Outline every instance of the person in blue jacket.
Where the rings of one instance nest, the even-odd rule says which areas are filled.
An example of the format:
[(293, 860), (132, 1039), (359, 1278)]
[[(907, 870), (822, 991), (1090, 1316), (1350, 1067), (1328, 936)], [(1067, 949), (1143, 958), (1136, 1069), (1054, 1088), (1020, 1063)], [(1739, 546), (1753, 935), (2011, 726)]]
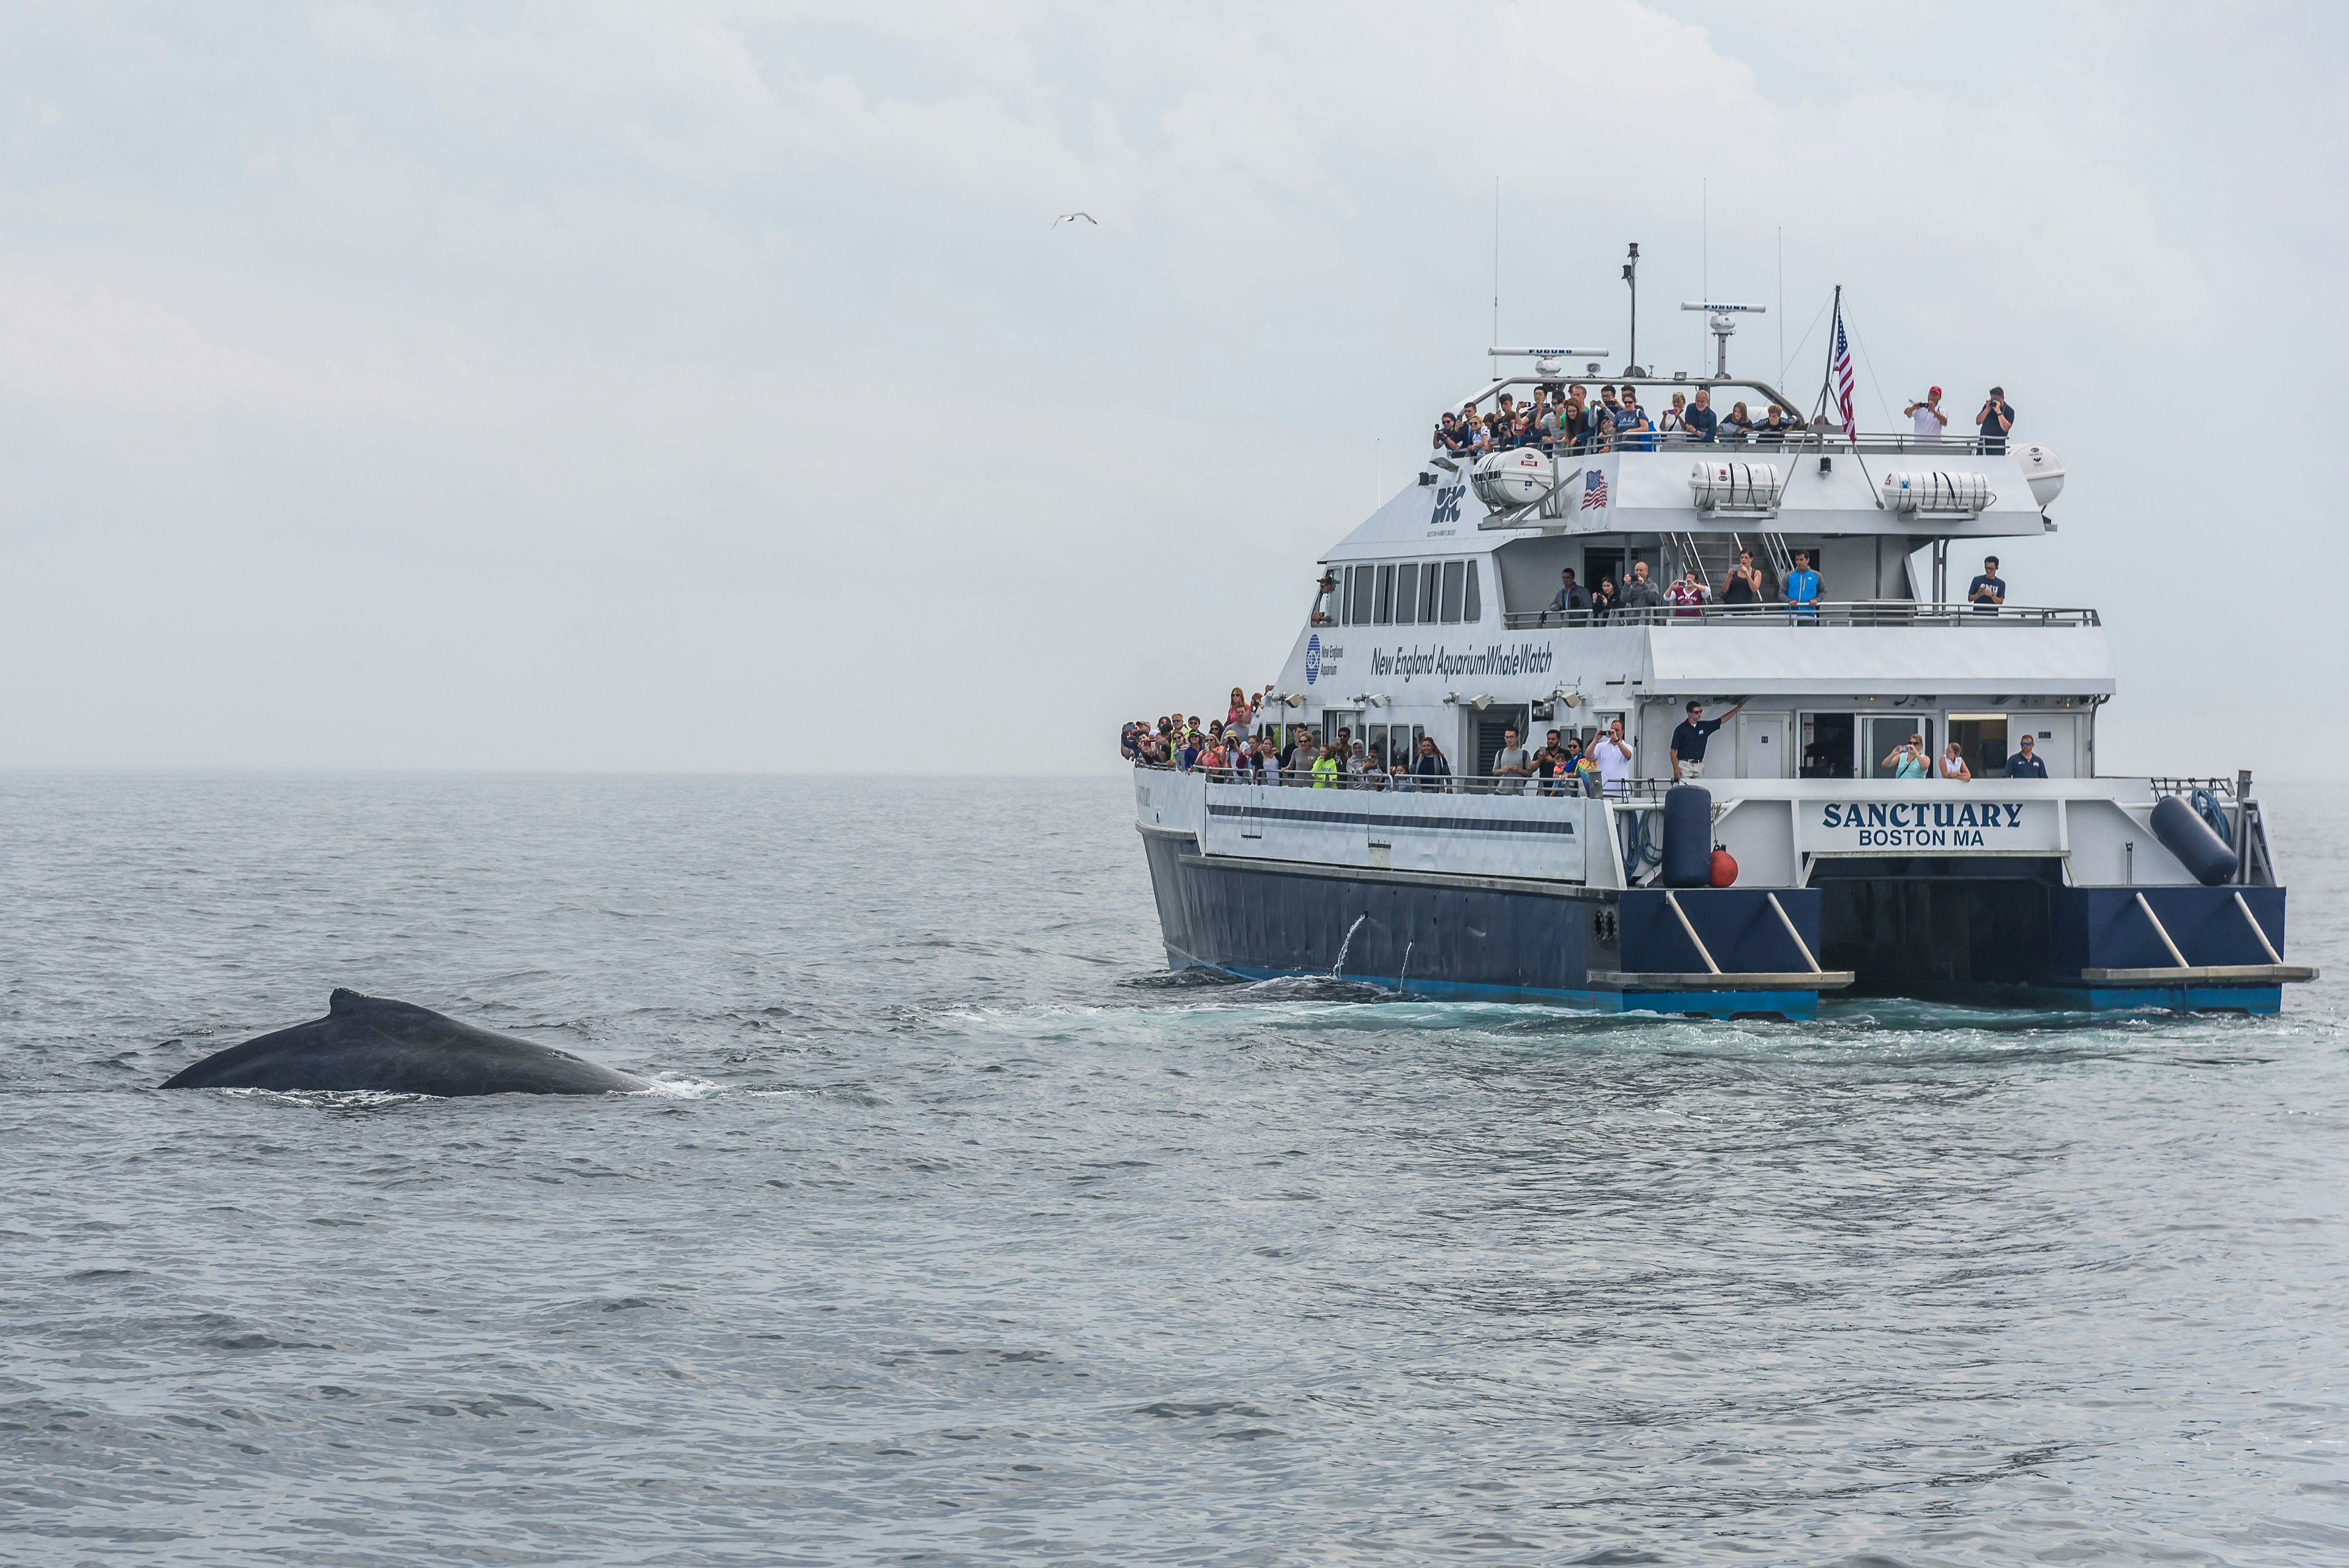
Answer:
[(2044, 779), (2049, 776), (2044, 761), (2034, 754), (2033, 734), (2026, 732), (2021, 737), (2019, 752), (2009, 757), (2004, 773), (2008, 778), (2034, 778)]
[(1793, 553), (1794, 569), (1787, 575), (1784, 587), (1785, 601), (1798, 623), (1816, 624), (1816, 606), (1819, 600), (1822, 586), (1819, 575), (1810, 567), (1810, 557), (1806, 551), (1798, 550)]

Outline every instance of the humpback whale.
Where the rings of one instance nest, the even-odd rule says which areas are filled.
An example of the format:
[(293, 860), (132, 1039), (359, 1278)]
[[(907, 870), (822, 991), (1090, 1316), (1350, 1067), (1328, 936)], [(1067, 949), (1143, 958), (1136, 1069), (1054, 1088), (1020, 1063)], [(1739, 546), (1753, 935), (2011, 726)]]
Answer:
[(257, 1037), (199, 1061), (160, 1085), (166, 1089), (252, 1087), (283, 1091), (375, 1091), (450, 1096), (517, 1093), (576, 1095), (649, 1090), (649, 1082), (548, 1046), (476, 1027), (419, 1006), (337, 988), (332, 992), (326, 1017)]

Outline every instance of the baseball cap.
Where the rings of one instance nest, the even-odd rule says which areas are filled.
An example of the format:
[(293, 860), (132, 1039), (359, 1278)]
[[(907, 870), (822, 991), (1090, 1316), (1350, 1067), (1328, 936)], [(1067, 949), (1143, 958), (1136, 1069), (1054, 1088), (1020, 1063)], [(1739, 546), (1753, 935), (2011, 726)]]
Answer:
[(1941, 394), (1942, 389), (1937, 385), (1930, 388), (1929, 392), (1929, 396), (1938, 396)]

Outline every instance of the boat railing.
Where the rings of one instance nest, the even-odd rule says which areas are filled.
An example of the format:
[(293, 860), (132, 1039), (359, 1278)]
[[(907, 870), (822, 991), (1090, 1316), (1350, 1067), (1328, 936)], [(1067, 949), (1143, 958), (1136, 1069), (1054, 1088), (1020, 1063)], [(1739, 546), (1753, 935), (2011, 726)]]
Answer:
[(1903, 600), (1821, 602), (1799, 607), (1783, 604), (1671, 606), (1615, 609), (1602, 614), (1576, 610), (1507, 611), (1503, 618), (1506, 629), (1641, 626), (1693, 626), (1714, 624), (1877, 627), (2015, 626), (2095, 628), (2102, 623), (2094, 608), (2002, 606), (1988, 610), (1960, 604), (1922, 604)]
[[(1562, 441), (1519, 443), (1560, 459), (1581, 458), (1614, 452), (1702, 456), (1726, 446), (1758, 457), (1775, 450), (1828, 455), (1961, 457), (2002, 456), (2026, 444), (2009, 437), (1992, 444), (1974, 435), (1924, 436), (1861, 431), (1855, 440), (1837, 429), (1795, 428), (1775, 435), (1723, 432), (1711, 441), (1675, 431), (1625, 432), (1603, 442)], [(1512, 449), (1489, 445), (1455, 452), (1440, 447), (1432, 454), (1456, 464), (1474, 462), (1492, 452)]]
[[(1379, 771), (1316, 774), (1307, 770), (1269, 768), (1263, 771), (1195, 765), (1186, 771), (1170, 763), (1137, 763), (1138, 771), (1195, 774), (1210, 783), (1395, 793), (1581, 799), (1597, 797), (1574, 779), (1453, 774), (1397, 774)], [(1658, 800), (1671, 784), (1671, 780), (1621, 780), (1603, 792), (1606, 798)]]
[(2231, 778), (2210, 777), (2207, 778), (2157, 776), (2148, 777), (2147, 782), (2151, 791), (2155, 795), (2172, 794), (2190, 796), (2197, 792), (2206, 792), (2214, 796), (2223, 795), (2231, 800), (2236, 793), (2236, 781)]

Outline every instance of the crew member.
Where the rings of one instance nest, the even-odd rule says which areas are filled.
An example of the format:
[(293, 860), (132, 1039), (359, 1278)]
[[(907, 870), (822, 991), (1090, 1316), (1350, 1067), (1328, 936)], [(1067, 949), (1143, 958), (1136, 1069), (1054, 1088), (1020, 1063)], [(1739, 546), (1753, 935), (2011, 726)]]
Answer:
[(1692, 700), (1686, 706), (1687, 718), (1674, 729), (1671, 740), (1672, 776), (1675, 781), (1702, 779), (1704, 772), (1707, 745), (1711, 736), (1751, 701), (1744, 698), (1721, 716), (1712, 720), (1703, 720), (1702, 703)]

